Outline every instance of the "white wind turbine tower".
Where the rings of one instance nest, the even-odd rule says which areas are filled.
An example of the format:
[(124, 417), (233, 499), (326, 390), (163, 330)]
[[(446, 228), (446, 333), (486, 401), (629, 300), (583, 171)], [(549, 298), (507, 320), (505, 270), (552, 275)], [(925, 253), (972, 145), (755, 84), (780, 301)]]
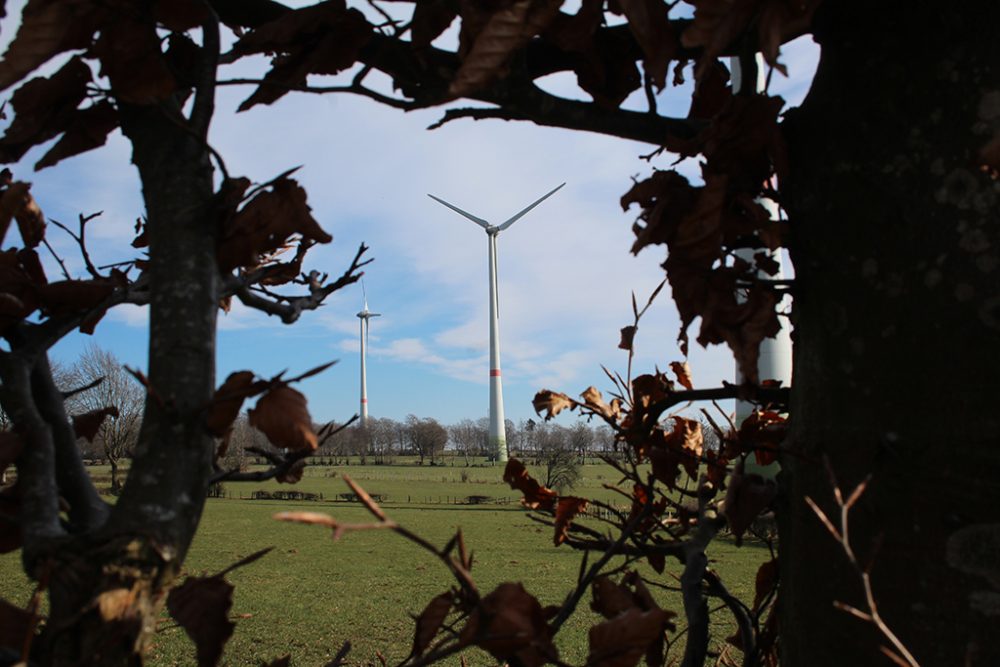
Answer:
[(489, 286), (490, 321), (490, 382), (489, 445), (499, 461), (504, 462), (508, 459), (506, 443), (502, 391), (498, 321), (497, 256), (497, 236), (519, 219), (565, 185), (563, 182), (558, 186), (501, 224), (495, 226), (490, 223), (430, 194), (429, 197), (481, 226), (486, 232), (488, 239)]
[[(783, 386), (789, 386), (792, 379), (793, 352), (788, 321), (782, 320), (781, 329), (774, 338), (766, 338), (761, 342), (758, 363), (758, 375), (760, 380), (772, 379), (781, 381)], [(734, 94), (740, 93), (745, 85), (753, 85), (756, 92), (762, 92), (765, 87), (765, 71), (763, 57), (759, 52), (756, 56), (756, 80), (750, 80), (750, 73), (744, 73), (738, 58), (730, 57), (732, 88)], [(777, 462), (761, 468), (752, 458), (747, 461), (746, 470), (758, 473), (771, 478), (776, 475), (779, 467)], [(744, 419), (749, 416), (755, 406), (747, 401), (736, 400), (736, 425), (741, 424)], [(760, 276), (763, 278), (784, 279), (781, 250), (768, 254), (778, 265), (778, 272), (773, 276)], [(767, 209), (773, 220), (778, 218), (778, 205), (770, 199), (764, 199), (759, 202)], [(754, 250), (742, 249), (735, 254), (748, 261), (753, 262)], [(742, 383), (743, 379), (737, 363), (736, 378), (737, 384)], [(787, 296), (779, 303), (787, 306)]]
[(369, 325), (369, 318), (381, 316), (380, 313), (369, 312), (366, 295), (362, 286), (364, 298), (363, 310), (356, 314), (360, 321), (360, 425), (362, 429), (367, 429), (368, 425), (368, 411), (366, 365), (366, 359)]

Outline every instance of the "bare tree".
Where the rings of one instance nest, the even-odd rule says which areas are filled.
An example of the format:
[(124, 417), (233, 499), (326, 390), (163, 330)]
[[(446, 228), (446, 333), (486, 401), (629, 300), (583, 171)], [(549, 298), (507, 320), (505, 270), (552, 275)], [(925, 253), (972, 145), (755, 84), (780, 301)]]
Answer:
[(437, 420), (430, 418), (419, 418), (412, 414), (407, 416), (406, 421), (410, 442), (420, 459), (420, 464), (424, 463), (425, 458), (430, 458), (430, 462), (433, 464), (437, 455), (444, 449), (448, 439), (448, 432)]
[(127, 456), (136, 441), (144, 400), (145, 391), (126, 370), (123, 364), (112, 352), (90, 344), (69, 371), (66, 378), (73, 387), (82, 387), (101, 380), (95, 386), (71, 397), (67, 406), (72, 413), (80, 414), (115, 407), (118, 416), (105, 419), (95, 440), (111, 468), (111, 489), (115, 495), (121, 490), (122, 484), (119, 469), (121, 459)]
[(467, 467), (471, 464), (471, 458), (481, 453), (487, 432), (479, 422), (468, 419), (464, 419), (448, 428), (450, 439), (456, 450), (463, 455)]

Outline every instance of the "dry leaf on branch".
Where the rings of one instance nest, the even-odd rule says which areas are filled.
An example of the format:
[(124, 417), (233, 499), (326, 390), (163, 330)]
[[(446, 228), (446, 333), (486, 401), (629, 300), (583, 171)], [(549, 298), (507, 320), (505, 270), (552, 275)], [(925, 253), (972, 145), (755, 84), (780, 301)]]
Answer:
[(283, 176), (274, 181), (269, 188), (259, 193), (225, 223), (217, 252), (217, 258), (222, 272), (228, 272), (238, 267), (256, 267), (262, 258), (283, 247), (291, 236), (298, 234), (303, 238), (319, 243), (329, 243), (333, 238), (322, 229), (313, 217), (307, 202), (306, 191), (294, 180)]
[(88, 48), (94, 32), (107, 12), (96, 3), (86, 2), (53, 2), (49, 0), (29, 0), (24, 8), (17, 34), (0, 61), (0, 90), (5, 90), (54, 56), (64, 51)]
[(777, 494), (777, 484), (772, 480), (763, 478), (761, 475), (753, 473), (747, 474), (744, 470), (744, 463), (742, 459), (736, 466), (731, 475), (724, 504), (724, 511), (737, 545), (741, 544), (743, 535), (759, 514), (769, 506)]
[(592, 409), (606, 419), (617, 420), (621, 414), (621, 401), (617, 398), (612, 399), (611, 404), (604, 402), (601, 392), (591, 385), (581, 395), (587, 407)]
[(291, 465), (288, 470), (277, 475), (276, 481), (280, 483), (295, 484), (301, 481), (306, 465), (306, 460), (298, 460)]
[(294, 389), (282, 384), (272, 388), (259, 399), (255, 407), (249, 411), (249, 423), (264, 433), (274, 446), (291, 450), (315, 450), (318, 444), (311, 417), (308, 411), (306, 396)]
[(78, 415), (73, 415), (72, 420), (73, 428), (77, 438), (83, 438), (92, 443), (100, 428), (107, 417), (112, 417), (116, 418), (120, 415), (117, 406), (108, 406), (103, 408), (97, 409)]
[(663, 638), (669, 619), (668, 613), (661, 609), (643, 611), (638, 608), (632, 608), (611, 619), (594, 626), (589, 631), (589, 653), (587, 663), (587, 667), (633, 667), (645, 655), (652, 644)]
[(668, 365), (674, 373), (679, 384), (690, 390), (694, 390), (691, 373), (690, 363), (686, 362), (672, 362)]
[[(513, 54), (524, 46), (530, 39), (544, 30), (557, 15), (563, 0), (514, 0), (493, 11), (478, 29), (448, 89), (449, 96), (460, 97), (469, 95), (506, 75), (506, 67)], [(465, 3), (463, 14), (463, 42), (470, 42), (470, 31), (464, 26), (469, 3)]]
[(371, 39), (373, 27), (357, 9), (347, 7), (342, 1), (324, 2), (283, 13), (275, 19), (257, 27), (238, 41), (232, 50), (236, 55), (272, 54), (272, 67), (263, 78), (264, 83), (240, 105), (238, 111), (244, 111), (257, 104), (270, 104), (297, 87), (306, 85), (308, 74), (335, 74), (354, 65), (360, 51)]
[(250, 371), (239, 371), (230, 374), (225, 381), (216, 391), (211, 401), (206, 419), (206, 428), (214, 437), (223, 437), (229, 429), (239, 414), (245, 399), (258, 393), (263, 389), (262, 384), (254, 381), (254, 373)]
[(220, 576), (210, 577), (190, 577), (182, 584), (172, 589), (167, 598), (167, 607), (171, 615), (184, 630), (196, 645), (198, 667), (212, 667), (218, 663), (226, 643), (235, 629), (235, 625), (228, 617), (232, 602), (233, 586)]
[(509, 459), (502, 479), (514, 489), (521, 491), (523, 495), (522, 504), (531, 509), (551, 510), (554, 506), (557, 498), (556, 492), (544, 487), (531, 477), (522, 463), (516, 459)]
[(567, 539), (570, 525), (575, 517), (586, 510), (589, 501), (582, 498), (567, 496), (559, 498), (556, 506), (555, 517), (555, 525), (554, 543), (557, 547)]
[(421, 656), (431, 643), (441, 627), (452, 607), (453, 595), (449, 593), (442, 593), (432, 599), (417, 618), (414, 639), (411, 656)]
[(546, 621), (543, 606), (519, 583), (503, 583), (482, 599), (462, 629), (459, 637), (462, 644), (479, 646), (501, 661), (517, 662), (525, 667), (538, 667), (556, 659), (558, 654), (551, 640), (552, 633)]
[(535, 396), (532, 403), (536, 413), (541, 414), (542, 410), (546, 411), (545, 418), (547, 420), (556, 416), (564, 409), (573, 409), (577, 404), (574, 400), (565, 394), (548, 390), (540, 390)]
[(4, 239), (12, 219), (16, 220), (25, 247), (33, 248), (39, 245), (44, 237), (46, 223), (43, 213), (29, 192), (30, 184), (23, 182), (14, 182), (9, 185), (0, 196), (0, 242)]

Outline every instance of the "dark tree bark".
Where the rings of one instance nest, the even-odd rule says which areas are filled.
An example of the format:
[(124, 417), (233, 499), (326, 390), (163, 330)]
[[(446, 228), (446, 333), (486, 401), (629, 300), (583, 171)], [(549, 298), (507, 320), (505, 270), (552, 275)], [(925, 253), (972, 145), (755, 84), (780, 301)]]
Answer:
[(872, 580), (880, 614), (923, 665), (1000, 665), (1000, 647), (995, 640), (1000, 596), (997, 589), (1000, 491), (995, 475), (1000, 466), (1000, 423), (996, 406), (1000, 334), (998, 182), (980, 170), (976, 152), (1000, 129), (1000, 52), (993, 28), (1000, 20), (1000, 5), (982, 2), (955, 12), (927, 3), (826, 2), (815, 20), (815, 35), (823, 52), (813, 87), (801, 108), (790, 112), (784, 126), (790, 152), (791, 176), (782, 184), (793, 231), (791, 252), (796, 272), (792, 430), (782, 461), (785, 504), (781, 519), (781, 633), (783, 665), (888, 665), (877, 647), (888, 643), (867, 623), (833, 607), (835, 599), (865, 609), (858, 577), (803, 499), (808, 495), (829, 513), (835, 511), (831, 483), (822, 461), (828, 459), (841, 486), (848, 491), (870, 473), (873, 481), (851, 516), (851, 541), (862, 560), (873, 559)]
[[(150, 252), (150, 308), (149, 391), (140, 434), (128, 480), (104, 530), (50, 552), (50, 618), (43, 639), (43, 663), (57, 665), (106, 665), (141, 664), (140, 653), (156, 622), (164, 593), (184, 559), (200, 518), (212, 469), (213, 440), (204, 426), (204, 410), (214, 391), (215, 332), (220, 283), (215, 256), (217, 221), (213, 207), (212, 172), (205, 143), (182, 123), (178, 103), (142, 108), (122, 105), (123, 130), (134, 146), (133, 159), (142, 177)], [(111, 600), (122, 590), (134, 592), (112, 619), (93, 600)]]

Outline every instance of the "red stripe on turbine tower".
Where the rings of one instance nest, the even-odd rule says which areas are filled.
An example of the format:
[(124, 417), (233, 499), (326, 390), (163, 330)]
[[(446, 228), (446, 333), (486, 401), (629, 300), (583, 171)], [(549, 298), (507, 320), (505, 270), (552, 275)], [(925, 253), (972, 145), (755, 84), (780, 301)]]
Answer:
[(497, 377), (501, 376), (501, 372), (500, 369), (491, 369), (490, 372), (490, 376), (493, 377)]
[(366, 398), (362, 398), (361, 401), (362, 403), (366, 404), (368, 403), (368, 399)]

